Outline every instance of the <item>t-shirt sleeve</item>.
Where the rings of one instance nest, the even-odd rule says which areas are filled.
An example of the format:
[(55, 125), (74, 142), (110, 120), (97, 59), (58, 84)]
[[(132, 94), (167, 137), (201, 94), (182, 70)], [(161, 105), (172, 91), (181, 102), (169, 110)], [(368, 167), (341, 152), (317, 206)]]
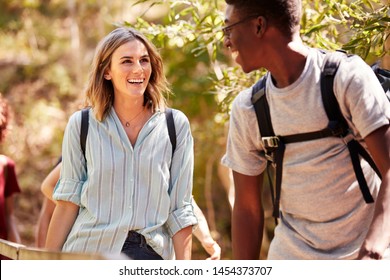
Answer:
[(250, 100), (251, 89), (247, 89), (238, 95), (233, 102), (230, 118), (226, 152), (221, 161), (222, 164), (239, 173), (250, 176), (255, 176), (260, 174), (266, 169), (266, 161), (262, 153), (262, 148), (260, 139), (260, 135), (255, 112)]
[(348, 122), (355, 135), (359, 138), (364, 138), (377, 129), (385, 125), (389, 125), (390, 115), (390, 103), (387, 99), (386, 95), (379, 81), (370, 67), (359, 56), (351, 56), (341, 63), (335, 78), (334, 91), (339, 102), (341, 110)]

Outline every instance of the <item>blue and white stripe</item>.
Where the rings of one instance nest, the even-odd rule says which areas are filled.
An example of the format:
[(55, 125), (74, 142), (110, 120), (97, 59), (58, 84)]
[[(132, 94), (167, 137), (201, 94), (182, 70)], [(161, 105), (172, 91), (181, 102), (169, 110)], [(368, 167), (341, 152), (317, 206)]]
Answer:
[(188, 119), (181, 111), (173, 110), (177, 139), (177, 146), (172, 159), (172, 147), (170, 142), (164, 113), (156, 112), (143, 127), (133, 148), (113, 108), (103, 122), (96, 121), (92, 109), (89, 115), (89, 129), (86, 144), (87, 167), (82, 153), (79, 140), (81, 119), (80, 110), (71, 116), (64, 135), (61, 176), (54, 193), (54, 199), (70, 201), (80, 206), (79, 214), (63, 247), (63, 251), (114, 254), (119, 254), (129, 231), (134, 230), (144, 235), (149, 245), (165, 259), (174, 259), (173, 243), (171, 237), (181, 229), (198, 223), (192, 209), (193, 151), (193, 140)]

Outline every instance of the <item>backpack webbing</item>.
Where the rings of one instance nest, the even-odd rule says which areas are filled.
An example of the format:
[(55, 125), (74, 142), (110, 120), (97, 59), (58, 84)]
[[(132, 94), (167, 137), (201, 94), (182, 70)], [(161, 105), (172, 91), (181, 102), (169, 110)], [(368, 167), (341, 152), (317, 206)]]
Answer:
[(176, 132), (174, 120), (172, 110), (171, 108), (166, 108), (165, 113), (165, 115), (167, 123), (167, 127), (170, 140), (172, 147), (172, 157), (176, 147)]
[[(343, 138), (350, 133), (347, 122), (343, 116), (333, 90), (333, 86), (334, 78), (341, 60), (347, 55), (343, 52), (326, 53), (324, 69), (321, 74), (321, 94), (325, 110), (329, 120), (328, 126), (321, 130), (312, 132), (283, 136), (275, 136), (272, 125), (269, 107), (266, 97), (266, 81), (267, 75), (262, 77), (253, 87), (252, 92), (252, 101), (255, 111), (267, 161), (267, 170), (271, 166), (275, 167), (275, 195), (273, 195), (273, 189), (271, 177), (269, 179), (273, 203), (273, 216), (276, 222), (279, 215), (279, 210), (283, 164), (283, 158), (286, 144), (306, 141), (318, 139), (326, 137), (339, 137)], [(381, 178), (379, 170), (372, 159), (369, 154), (359, 142), (352, 138), (347, 144), (356, 177), (365, 202), (370, 203), (374, 202), (366, 182), (362, 169), (360, 165), (359, 156), (364, 158)], [(382, 86), (386, 89), (381, 81)]]
[(89, 108), (83, 108), (81, 114), (82, 114), (81, 119), (80, 138), (80, 144), (85, 161), (86, 161), (85, 148), (86, 144), (86, 140), (88, 132), (89, 122)]
[[(89, 107), (82, 109), (81, 116), (80, 140), (80, 144), (85, 160), (86, 160), (85, 154), (86, 140), (88, 132), (89, 122)], [(176, 148), (176, 132), (174, 120), (172, 110), (171, 108), (166, 108), (165, 113), (165, 115), (167, 123), (168, 132), (170, 140), (172, 147), (172, 158), (174, 152)]]

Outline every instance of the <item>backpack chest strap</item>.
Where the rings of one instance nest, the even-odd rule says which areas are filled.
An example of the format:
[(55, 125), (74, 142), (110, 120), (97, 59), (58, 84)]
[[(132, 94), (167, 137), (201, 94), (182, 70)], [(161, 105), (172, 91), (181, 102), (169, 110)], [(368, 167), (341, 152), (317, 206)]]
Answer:
[(329, 137), (345, 137), (349, 133), (341, 126), (340, 126), (338, 122), (330, 122), (326, 128), (316, 131), (311, 132), (294, 134), (290, 135), (282, 136), (270, 136), (262, 137), (262, 143), (266, 153), (272, 152), (276, 148), (281, 144), (279, 143), (287, 144), (314, 140)]

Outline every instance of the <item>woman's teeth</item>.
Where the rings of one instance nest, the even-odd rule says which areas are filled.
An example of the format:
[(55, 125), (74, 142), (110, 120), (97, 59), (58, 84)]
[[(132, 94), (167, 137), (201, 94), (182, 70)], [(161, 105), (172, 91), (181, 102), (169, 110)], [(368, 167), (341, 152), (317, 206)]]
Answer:
[(127, 80), (128, 82), (134, 84), (138, 84), (143, 83), (144, 80), (142, 79), (131, 79)]

